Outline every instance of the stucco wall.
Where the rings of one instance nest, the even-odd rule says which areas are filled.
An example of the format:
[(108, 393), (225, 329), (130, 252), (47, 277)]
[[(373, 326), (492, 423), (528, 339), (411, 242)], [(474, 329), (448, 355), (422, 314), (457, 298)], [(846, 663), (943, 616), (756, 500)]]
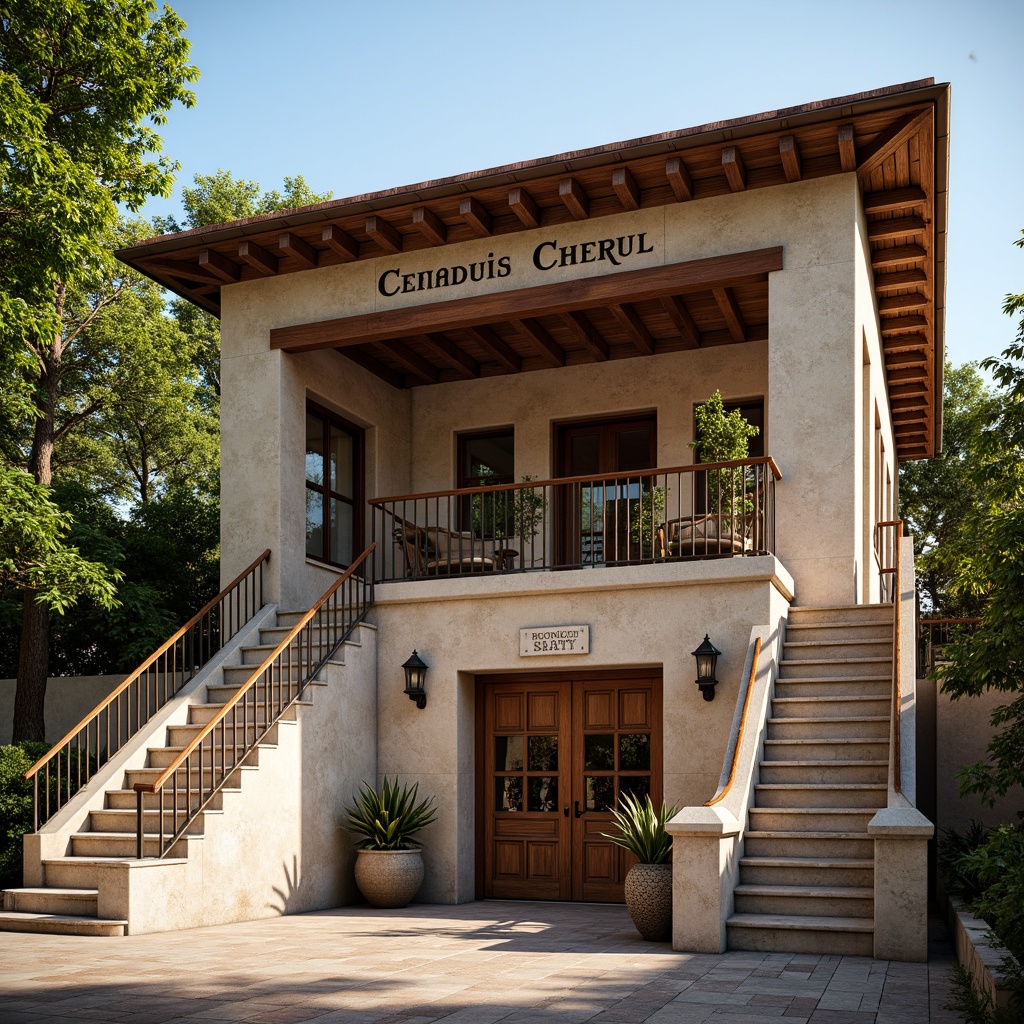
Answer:
[[(48, 680), (44, 708), (45, 734), (48, 741), (54, 743), (59, 740), (102, 700), (108, 696), (124, 679), (124, 675), (102, 675), (79, 677), (52, 677)], [(16, 680), (3, 678), (0, 682), (0, 744), (7, 744), (11, 740), (16, 686)]]

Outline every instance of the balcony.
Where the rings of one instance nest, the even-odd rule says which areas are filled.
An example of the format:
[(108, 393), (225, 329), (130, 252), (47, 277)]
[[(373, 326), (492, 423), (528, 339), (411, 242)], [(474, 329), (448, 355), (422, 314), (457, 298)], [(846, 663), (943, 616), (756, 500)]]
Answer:
[(376, 543), (374, 579), (381, 582), (554, 571), (775, 554), (775, 483), (782, 475), (771, 456), (737, 461), (608, 475), (575, 477), (370, 499), (372, 540)]

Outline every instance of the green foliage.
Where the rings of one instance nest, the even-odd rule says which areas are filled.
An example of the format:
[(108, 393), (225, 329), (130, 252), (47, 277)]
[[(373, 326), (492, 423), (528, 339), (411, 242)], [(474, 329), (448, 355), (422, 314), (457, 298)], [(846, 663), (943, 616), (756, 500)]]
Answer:
[(660, 810), (656, 811), (649, 794), (642, 801), (631, 793), (622, 793), (620, 799), (620, 809), (612, 810), (613, 820), (618, 830), (615, 834), (602, 833), (603, 837), (634, 854), (641, 864), (664, 864), (671, 854), (672, 840), (665, 827), (666, 823), (679, 811), (677, 806), (668, 807), (663, 801)]
[(962, 964), (957, 963), (951, 969), (950, 975), (952, 983), (949, 1002), (946, 1007), (961, 1014), (964, 1024), (1020, 1024), (1019, 1008), (1013, 1006), (1002, 1008), (993, 1008), (991, 1000), (987, 993), (975, 988), (970, 971)]
[(632, 542), (639, 546), (639, 558), (650, 558), (654, 552), (654, 531), (663, 523), (666, 495), (666, 488), (660, 485), (650, 486), (647, 481), (642, 481), (643, 490), (639, 500), (631, 501), (630, 522), (630, 534)]
[(353, 805), (345, 808), (348, 819), (346, 830), (361, 837), (358, 848), (379, 850), (416, 848), (422, 845), (414, 836), (437, 819), (432, 796), (417, 802), (418, 784), (399, 786), (397, 777), (392, 783), (386, 776), (379, 791), (365, 782), (361, 785)]
[(758, 428), (748, 423), (738, 408), (726, 414), (721, 393), (718, 389), (707, 401), (698, 405), (695, 411), (698, 438), (690, 443), (690, 447), (696, 449), (701, 462), (722, 462), (746, 459), (749, 454), (749, 439), (757, 435)]
[(16, 745), (0, 746), (0, 889), (22, 886), (23, 849), (22, 836), (32, 830), (32, 783), (23, 777), (30, 767), (49, 750), (49, 746), (44, 743), (24, 742)]
[(972, 820), (963, 834), (952, 829), (941, 831), (938, 843), (937, 858), (938, 870), (948, 895), (970, 902), (980, 894), (982, 888), (977, 873), (965, 862), (965, 858), (985, 845), (989, 841), (990, 830), (979, 822)]
[(971, 904), (973, 912), (988, 923), (1002, 946), (1024, 964), (1024, 851), (1024, 825), (1003, 824), (992, 831), (985, 843), (963, 854), (958, 865), (960, 873), (976, 880), (978, 892)]

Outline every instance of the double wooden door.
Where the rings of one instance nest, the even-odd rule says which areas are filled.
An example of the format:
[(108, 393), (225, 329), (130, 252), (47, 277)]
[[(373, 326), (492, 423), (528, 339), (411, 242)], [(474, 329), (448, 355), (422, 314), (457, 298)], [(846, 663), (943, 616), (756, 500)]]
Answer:
[(579, 676), (496, 677), (478, 681), (478, 893), (484, 897), (622, 902), (625, 875), (634, 858), (601, 834), (614, 832), (611, 812), (624, 792), (643, 797), (649, 793), (657, 806), (662, 799), (661, 675), (632, 672), (627, 675)]

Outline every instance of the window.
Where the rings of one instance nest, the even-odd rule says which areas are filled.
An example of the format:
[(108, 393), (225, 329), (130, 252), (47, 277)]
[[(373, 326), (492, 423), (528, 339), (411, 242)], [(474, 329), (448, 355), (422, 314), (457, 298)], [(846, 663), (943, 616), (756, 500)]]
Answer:
[[(514, 482), (514, 429), (509, 427), (458, 436), (458, 488), (478, 488)], [(476, 537), (494, 537), (512, 532), (512, 525), (507, 521), (509, 509), (506, 493), (489, 496), (463, 495), (458, 504), (460, 529), (471, 530)]]
[[(744, 419), (751, 425), (758, 427), (758, 434), (748, 439), (748, 458), (762, 458), (765, 453), (764, 398), (744, 400), (723, 402), (724, 413), (728, 414), (735, 410), (739, 410)], [(708, 485), (706, 473), (697, 473), (694, 480), (694, 508), (697, 513), (707, 513), (707, 489)], [(695, 427), (694, 436), (699, 439), (699, 433)], [(695, 454), (695, 462), (700, 463), (701, 459)]]
[(316, 405), (308, 404), (306, 415), (305, 491), (306, 497), (306, 556), (346, 568), (362, 549), (362, 489), (363, 431)]

